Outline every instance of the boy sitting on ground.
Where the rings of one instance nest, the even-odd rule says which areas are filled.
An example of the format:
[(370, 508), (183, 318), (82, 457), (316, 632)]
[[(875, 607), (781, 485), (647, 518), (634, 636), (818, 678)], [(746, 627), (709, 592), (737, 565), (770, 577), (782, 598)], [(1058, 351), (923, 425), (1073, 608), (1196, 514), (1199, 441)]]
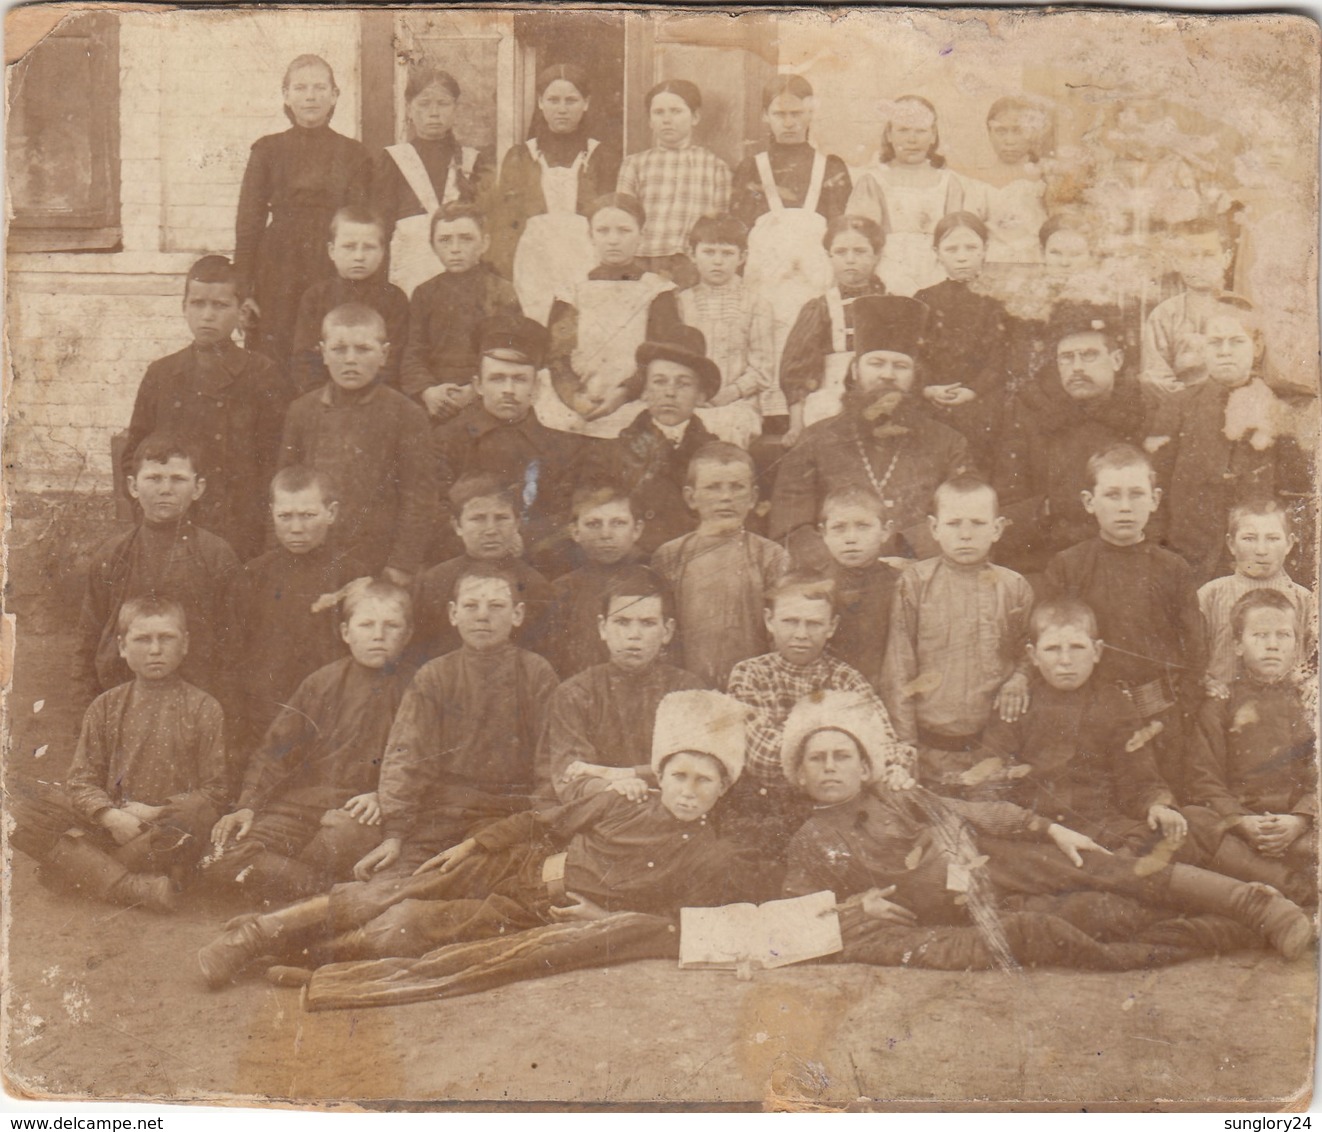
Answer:
[(1000, 515), (996, 492), (987, 483), (967, 475), (945, 482), (935, 491), (928, 525), (941, 554), (906, 567), (898, 582), (891, 618), (883, 680), (883, 699), (900, 742), (918, 747), (918, 779), (938, 792), (959, 791), (959, 776), (968, 769), (984, 728), (995, 713), (1008, 722), (1017, 719), (1028, 704), (1028, 663), (1023, 651), (1033, 592), (1028, 582), (1015, 572), (987, 560), (1007, 521)]
[(182, 882), (205, 849), (207, 833), (226, 797), (226, 757), (223, 716), (219, 703), (178, 675), (190, 644), (185, 613), (179, 603), (152, 595), (126, 599), (117, 610), (115, 644), (131, 675), (130, 681), (99, 695), (87, 710), (65, 788), (10, 782), (7, 803), (14, 821), (11, 843), (43, 864), (51, 874), (89, 895), (116, 905), (140, 905), (159, 913), (175, 909), (175, 881)]
[(215, 823), (210, 835), (217, 854), (206, 866), (210, 880), (237, 885), (269, 902), (282, 902), (322, 891), (351, 876), (353, 865), (380, 842), (380, 807), (376, 791), (382, 752), (413, 669), (399, 662), (410, 635), (411, 605), (407, 592), (379, 580), (350, 588), (344, 599), (340, 634), (351, 653), (308, 675), (278, 714), (255, 752), (236, 808)]
[(1257, 588), (1244, 593), (1231, 610), (1231, 625), (1241, 670), (1230, 686), (1228, 699), (1206, 699), (1197, 718), (1190, 758), (1190, 805), (1185, 812), (1194, 835), (1209, 854), (1209, 867), (1244, 880), (1267, 882), (1301, 905), (1317, 904), (1315, 825), (1317, 814), (1314, 711), (1306, 706), (1296, 674), (1300, 640), (1297, 609), (1288, 595), (1273, 588)]
[(368, 957), (417, 955), (454, 941), (503, 934), (554, 921), (595, 918), (605, 912), (627, 910), (674, 916), (685, 906), (713, 906), (768, 895), (761, 871), (716, 837), (708, 816), (741, 773), (744, 759), (743, 708), (718, 692), (672, 692), (657, 711), (650, 764), (660, 788), (640, 804), (609, 790), (567, 805), (511, 815), (428, 859), (411, 877), (349, 886), (235, 926), (198, 952), (203, 975), (210, 987), (222, 987), (260, 955), (278, 952), (316, 962)]
[(659, 659), (675, 630), (673, 598), (666, 583), (649, 568), (631, 565), (617, 575), (600, 599), (596, 619), (599, 638), (608, 654), (608, 662), (590, 667), (562, 683), (551, 698), (546, 729), (538, 749), (538, 786), (549, 785), (563, 803), (610, 789), (639, 801), (654, 783), (648, 767), (648, 745), (659, 705), (668, 693), (702, 687), (700, 679)]

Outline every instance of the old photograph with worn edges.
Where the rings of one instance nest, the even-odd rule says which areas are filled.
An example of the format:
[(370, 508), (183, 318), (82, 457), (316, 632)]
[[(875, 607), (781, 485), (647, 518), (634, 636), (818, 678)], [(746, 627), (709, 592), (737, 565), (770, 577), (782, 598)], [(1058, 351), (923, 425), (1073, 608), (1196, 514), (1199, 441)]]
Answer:
[(1318, 27), (1305, 16), (1067, 10), (32, 6), (7, 13), (3, 1083), (15, 1097), (325, 1107), (880, 1109), (1302, 1110), (1311, 1099), (1317, 998)]

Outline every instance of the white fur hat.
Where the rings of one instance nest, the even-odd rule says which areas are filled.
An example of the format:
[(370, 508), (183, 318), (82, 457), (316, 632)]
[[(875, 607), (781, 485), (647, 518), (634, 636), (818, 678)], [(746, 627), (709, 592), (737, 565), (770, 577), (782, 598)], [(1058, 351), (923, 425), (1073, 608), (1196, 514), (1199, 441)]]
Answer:
[(653, 772), (660, 776), (660, 764), (671, 755), (686, 751), (710, 755), (722, 763), (732, 783), (739, 778), (745, 764), (746, 724), (749, 710), (746, 705), (722, 693), (703, 690), (685, 690), (668, 693), (659, 704), (654, 725), (651, 765)]
[(804, 744), (816, 732), (828, 729), (839, 730), (852, 736), (860, 746), (862, 754), (876, 771), (881, 766), (893, 744), (888, 725), (871, 697), (857, 692), (837, 691), (823, 691), (800, 699), (791, 712), (784, 727), (781, 749), (781, 765), (785, 777), (793, 783), (801, 761)]

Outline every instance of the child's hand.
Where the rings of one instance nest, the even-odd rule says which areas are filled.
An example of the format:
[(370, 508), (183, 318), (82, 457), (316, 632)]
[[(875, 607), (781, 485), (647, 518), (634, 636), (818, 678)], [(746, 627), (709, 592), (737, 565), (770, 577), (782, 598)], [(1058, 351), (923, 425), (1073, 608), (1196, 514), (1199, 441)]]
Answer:
[(804, 426), (800, 423), (796, 425), (792, 423), (782, 436), (780, 440), (781, 445), (787, 449), (796, 445), (803, 431)]
[(347, 812), (360, 824), (368, 826), (380, 825), (381, 821), (381, 810), (377, 792), (367, 792), (350, 798), (343, 805), (342, 809)]
[(389, 582), (406, 590), (410, 590), (413, 582), (413, 575), (393, 567), (387, 566), (383, 569), (383, 575)]
[(607, 789), (620, 794), (634, 802), (641, 802), (646, 799), (648, 792), (647, 783), (642, 779), (635, 776), (624, 778), (617, 778), (610, 782)]
[(413, 875), (420, 875), (429, 871), (438, 870), (442, 875), (451, 872), (470, 856), (479, 851), (479, 847), (472, 837), (463, 842), (442, 851), (426, 861), (415, 869)]
[(164, 812), (165, 806), (154, 806), (141, 802), (132, 801), (127, 803), (122, 807), (123, 811), (138, 819), (140, 822), (149, 823), (157, 820)]
[(736, 385), (730, 384), (721, 389), (708, 403), (712, 407), (721, 407), (732, 403), (740, 399), (740, 394)]
[(1234, 832), (1258, 851), (1262, 851), (1264, 839), (1271, 826), (1267, 815), (1244, 815), (1238, 819), (1236, 825), (1232, 827)]
[(878, 784), (887, 790), (898, 791), (913, 789), (917, 784), (909, 768), (914, 760), (914, 754), (911, 747), (900, 747), (900, 756), (908, 761), (890, 763), (883, 768), (878, 778)]
[(1154, 830), (1159, 830), (1163, 839), (1179, 844), (1186, 837), (1188, 829), (1186, 819), (1179, 811), (1171, 807), (1160, 805), (1153, 805), (1148, 812), (1147, 825)]
[(993, 705), (1003, 722), (1014, 723), (1029, 707), (1029, 679), (1024, 673), (1016, 673), (1003, 683), (997, 694)]
[(402, 854), (402, 841), (398, 838), (387, 838), (355, 864), (353, 871), (355, 879), (366, 882), (376, 873), (394, 864)]
[(608, 397), (604, 398), (592, 411), (584, 415), (586, 420), (591, 421), (605, 417), (630, 401), (628, 389), (622, 387), (618, 389)]
[(1202, 683), (1204, 689), (1208, 697), (1224, 700), (1229, 699), (1230, 691), (1227, 685), (1213, 678), (1209, 675), (1204, 675)]
[(118, 845), (125, 845), (143, 832), (143, 825), (138, 819), (123, 809), (110, 808), (99, 814), (99, 822), (107, 830)]
[(1110, 851), (1101, 846), (1088, 836), (1053, 822), (1048, 828), (1047, 832), (1058, 849), (1077, 867), (1081, 867), (1083, 863), (1080, 851), (1094, 851), (1110, 855)]
[(1260, 839), (1259, 851), (1270, 857), (1281, 857), (1297, 839), (1307, 831), (1310, 822), (1305, 816), (1294, 814), (1271, 814), (1263, 816), (1267, 819), (1266, 828)]
[(244, 839), (251, 829), (254, 821), (255, 815), (253, 810), (244, 808), (222, 817), (214, 824), (211, 833), (211, 841), (214, 846), (221, 848), (230, 843), (236, 843)]
[(909, 926), (915, 926), (917, 921), (913, 912), (901, 905), (887, 899), (896, 892), (896, 886), (892, 885), (882, 889), (871, 888), (856, 899), (866, 918)]
[(551, 906), (548, 910), (549, 917), (558, 922), (585, 922), (603, 919), (612, 914), (607, 909), (576, 893), (569, 892), (565, 895), (575, 903), (564, 906)]
[(1150, 455), (1154, 454), (1171, 441), (1171, 437), (1167, 436), (1150, 436), (1144, 439), (1143, 446), (1144, 450)]

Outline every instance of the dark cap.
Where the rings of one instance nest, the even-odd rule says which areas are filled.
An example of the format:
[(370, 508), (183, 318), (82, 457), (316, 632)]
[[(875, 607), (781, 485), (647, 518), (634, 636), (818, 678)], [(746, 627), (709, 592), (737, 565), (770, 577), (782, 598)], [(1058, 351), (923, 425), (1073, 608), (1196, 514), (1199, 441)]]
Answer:
[(1056, 304), (1052, 309), (1047, 329), (1047, 341), (1057, 343), (1065, 337), (1078, 334), (1101, 333), (1113, 341), (1117, 341), (1121, 333), (1120, 310), (1114, 306), (1074, 301), (1064, 301)]
[(854, 353), (856, 357), (870, 352), (883, 350), (904, 354), (914, 359), (920, 354), (930, 310), (927, 305), (913, 298), (887, 295), (866, 295), (855, 300), (852, 305), (854, 328)]
[(478, 323), (474, 336), (474, 344), (480, 356), (489, 356), (541, 367), (546, 349), (547, 335), (545, 328), (527, 317), (506, 312), (490, 316)]
[(720, 391), (721, 375), (717, 364), (706, 356), (705, 337), (699, 329), (682, 324), (676, 324), (666, 329), (666, 337), (645, 341), (637, 349), (635, 355), (641, 381), (639, 391), (645, 383), (646, 368), (652, 360), (663, 359), (691, 368), (697, 375), (704, 400), (710, 400)]

